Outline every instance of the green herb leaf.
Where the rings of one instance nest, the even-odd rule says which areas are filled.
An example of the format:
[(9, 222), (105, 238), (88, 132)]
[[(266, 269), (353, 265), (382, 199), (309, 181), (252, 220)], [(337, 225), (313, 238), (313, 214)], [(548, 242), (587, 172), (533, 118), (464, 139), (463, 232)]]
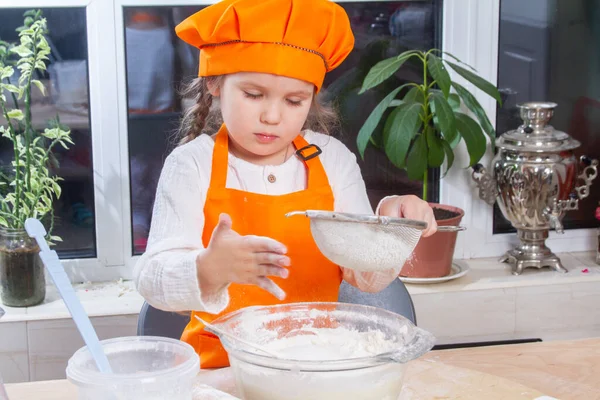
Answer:
[(469, 166), (475, 165), (484, 156), (486, 149), (486, 141), (484, 133), (478, 123), (470, 117), (465, 114), (460, 113), (456, 113), (456, 124), (459, 132), (466, 144), (470, 158), (470, 162)]
[(416, 87), (414, 86), (407, 92), (403, 99), (404, 102), (410, 103), (414, 102), (421, 103), (421, 105), (424, 101), (423, 93), (420, 89), (420, 87)]
[(387, 119), (384, 129), (384, 145), (386, 154), (390, 160), (397, 168), (405, 168), (405, 160), (412, 140), (418, 131), (421, 124), (420, 115), (421, 105), (417, 103), (405, 103), (394, 110)]
[(428, 162), (430, 167), (438, 167), (442, 165), (445, 157), (444, 151), (442, 143), (442, 139), (437, 136), (435, 130), (430, 127), (426, 131), (426, 135), (428, 150)]
[(448, 102), (451, 107), (453, 111), (459, 111), (460, 109), (461, 104), (460, 97), (455, 93), (450, 93), (448, 97)]
[(32, 80), (32, 82), (45, 97), (46, 93), (45, 87), (41, 81), (37, 80)]
[(486, 80), (480, 77), (474, 73), (458, 65), (448, 61), (446, 61), (455, 72), (484, 92), (493, 98), (501, 105), (502, 101), (500, 95), (500, 94), (495, 86)]
[(358, 92), (361, 94), (370, 89), (380, 84), (391, 76), (409, 59), (413, 56), (417, 54), (416, 52), (411, 50), (394, 57), (383, 60), (374, 65), (368, 73), (364, 80), (361, 90)]
[(27, 57), (33, 55), (33, 52), (28, 48), (22, 45), (18, 46), (14, 46), (16, 47), (11, 48), (11, 52), (18, 54), (21, 57)]
[(482, 107), (478, 101), (466, 88), (459, 84), (453, 81), (452, 85), (468, 109), (475, 115), (483, 129), (486, 133), (490, 139), (492, 147), (492, 151), (494, 151), (495, 147), (496, 134), (495, 130)]
[(477, 71), (472, 66), (464, 62), (452, 54), (448, 52), (443, 52), (443, 53), (461, 64), (465, 65), (467, 67), (473, 71)]
[(21, 110), (17, 109), (13, 109), (7, 112), (8, 118), (12, 119), (21, 120), (25, 117), (24, 116)]
[(377, 127), (381, 118), (387, 109), (389, 105), (401, 89), (408, 85), (402, 85), (391, 92), (375, 107), (361, 128), (357, 136), (357, 145), (360, 156), (364, 159), (364, 153), (375, 128)]
[(441, 93), (437, 92), (432, 92), (431, 96), (434, 109), (434, 113), (442, 133), (446, 137), (453, 137), (456, 133), (456, 126), (455, 117), (451, 107)]
[(423, 180), (425, 171), (427, 167), (428, 155), (428, 150), (425, 135), (418, 135), (411, 148), (407, 160), (407, 174), (410, 180)]
[(453, 149), (447, 141), (443, 140), (441, 140), (444, 151), (446, 155), (447, 162), (446, 169), (442, 176), (442, 178), (444, 178), (453, 165), (454, 159), (454, 154)]
[(14, 93), (20, 94), (20, 90), (17, 86), (10, 84), (2, 84), (2, 87), (9, 92)]
[(431, 75), (434, 79), (442, 92), (447, 99), (450, 93), (451, 81), (450, 76), (443, 63), (442, 60), (433, 54), (430, 53), (428, 56), (428, 69)]
[(14, 68), (11, 66), (7, 66), (1, 69), (0, 70), (0, 80), (4, 80), (4, 79), (12, 77), (12, 76), (14, 73)]

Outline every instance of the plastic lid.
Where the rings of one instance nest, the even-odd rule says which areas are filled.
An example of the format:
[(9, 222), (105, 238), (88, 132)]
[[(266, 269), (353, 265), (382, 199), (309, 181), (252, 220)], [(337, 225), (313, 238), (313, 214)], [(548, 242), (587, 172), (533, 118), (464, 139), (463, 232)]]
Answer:
[[(140, 337), (135, 336), (131, 337), (123, 337), (100, 341), (114, 371), (112, 374), (101, 373), (97, 368), (88, 350), (85, 346), (76, 351), (69, 361), (66, 371), (68, 379), (77, 386), (95, 387), (100, 386), (105, 387), (113, 385), (115, 386), (166, 381), (170, 379), (177, 379), (188, 376), (192, 379), (196, 376), (199, 370), (199, 357), (193, 348), (188, 344), (178, 340), (161, 337), (146, 336)], [(128, 355), (137, 360), (139, 357), (140, 363), (130, 362), (128, 367), (119, 364), (120, 358)]]

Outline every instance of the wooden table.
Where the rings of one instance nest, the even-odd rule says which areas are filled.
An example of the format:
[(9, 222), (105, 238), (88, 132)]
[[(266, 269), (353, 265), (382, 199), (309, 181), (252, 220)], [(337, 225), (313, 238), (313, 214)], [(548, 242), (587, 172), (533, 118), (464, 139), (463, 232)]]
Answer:
[(431, 352), (421, 359), (424, 360), (478, 371), (490, 374), (523, 384), (541, 391), (550, 396), (565, 400), (570, 399), (600, 399), (600, 337), (595, 339), (544, 342), (515, 345), (497, 346), (453, 350), (437, 351)]
[[(532, 400), (545, 395), (565, 400), (572, 399), (600, 399), (600, 339), (567, 341), (435, 351), (410, 364), (407, 370), (401, 400), (438, 399), (523, 399)], [(59, 380), (6, 385), (11, 400), (39, 399), (56, 400), (76, 399), (76, 390), (68, 381)], [(229, 392), (234, 388), (230, 369), (213, 371), (201, 371), (198, 381)]]

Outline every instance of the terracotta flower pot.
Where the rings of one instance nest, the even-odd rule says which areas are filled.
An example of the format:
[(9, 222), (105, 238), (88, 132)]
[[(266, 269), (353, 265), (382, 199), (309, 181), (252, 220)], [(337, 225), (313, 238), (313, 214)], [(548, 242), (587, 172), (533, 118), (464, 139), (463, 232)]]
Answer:
[[(431, 236), (426, 238), (421, 238), (414, 251), (412, 256), (407, 260), (400, 273), (400, 276), (419, 278), (431, 278), (447, 276), (450, 273), (457, 236), (458, 232), (438, 232)], [(451, 206), (434, 203), (428, 203), (434, 208), (445, 210), (458, 215), (445, 219), (440, 219), (436, 214), (436, 221), (439, 226), (455, 226), (459, 225), (465, 212), (459, 208)]]

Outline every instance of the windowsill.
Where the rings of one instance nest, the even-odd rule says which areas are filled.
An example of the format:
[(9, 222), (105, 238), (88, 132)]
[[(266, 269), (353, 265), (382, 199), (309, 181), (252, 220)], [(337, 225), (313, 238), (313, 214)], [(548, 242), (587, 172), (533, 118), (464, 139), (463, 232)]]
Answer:
[(570, 272), (561, 273), (545, 268), (540, 270), (533, 268), (528, 268), (519, 276), (512, 275), (510, 265), (498, 262), (498, 257), (490, 258), (479, 258), (460, 260), (455, 260), (456, 264), (467, 267), (471, 270), (464, 276), (458, 279), (438, 284), (409, 284), (407, 287), (411, 295), (432, 293), (466, 291), (474, 291), (490, 289), (498, 289), (537, 286), (568, 284), (587, 282), (600, 282), (600, 265), (595, 263), (595, 252), (579, 252), (575, 253), (558, 253), (564, 267)]
[[(99, 283), (87, 283), (77, 284), (73, 286), (84, 308), (90, 317), (138, 314), (143, 304), (144, 300), (135, 289), (132, 281), (124, 281), (123, 280)], [(7, 307), (0, 304), (6, 313), (0, 323), (9, 322), (62, 319), (70, 318), (70, 315), (57, 289), (52, 285), (48, 285), (46, 297), (43, 303), (34, 307), (19, 308)]]
[[(585, 252), (581, 253), (567, 253), (559, 254), (564, 266), (570, 271), (566, 275), (546, 269), (542, 270), (527, 269), (521, 276), (512, 276), (509, 265), (499, 263), (496, 258), (487, 258), (455, 261), (470, 268), (469, 273), (461, 278), (443, 283), (423, 285), (411, 284), (406, 285), (411, 295), (422, 295), (456, 292), (463, 292), (524, 287), (534, 287), (591, 282), (600, 282), (600, 266), (594, 263), (595, 252)], [(73, 285), (89, 317), (139, 314), (144, 299), (136, 292), (132, 281), (113, 281), (101, 283), (88, 283)], [(2, 306), (6, 312), (0, 323), (11, 322), (60, 319), (71, 318), (55, 286), (49, 285), (45, 301), (41, 305), (25, 308), (15, 308)]]

